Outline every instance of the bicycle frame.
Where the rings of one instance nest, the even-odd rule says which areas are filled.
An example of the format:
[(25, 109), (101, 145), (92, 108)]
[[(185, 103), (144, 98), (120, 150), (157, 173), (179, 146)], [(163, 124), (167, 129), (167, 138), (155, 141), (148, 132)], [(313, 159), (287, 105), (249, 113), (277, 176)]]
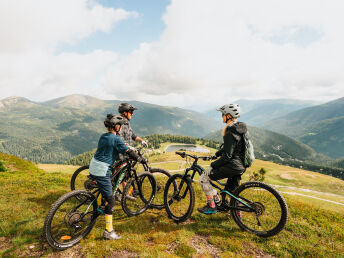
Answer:
[[(116, 167), (111, 176), (111, 181), (116, 180), (114, 185), (113, 188), (113, 196), (116, 192), (120, 184), (126, 175), (129, 175), (129, 177), (133, 177), (132, 176), (131, 172), (133, 172), (135, 179), (136, 180), (138, 180), (137, 176), (136, 171), (134, 168), (137, 162), (135, 161), (131, 162), (129, 161), (125, 161)], [(93, 204), (94, 201), (98, 200), (100, 194), (99, 188), (97, 188), (92, 192), (91, 193), (96, 197), (89, 205), (86, 210), (86, 214), (87, 213), (89, 209)], [(98, 209), (98, 214), (99, 216), (100, 212)]]
[[(227, 206), (228, 209), (233, 209), (240, 210), (248, 212), (255, 212), (256, 209), (249, 204), (249, 200), (246, 199), (242, 197), (238, 197), (215, 184), (213, 180), (211, 180), (210, 183), (212, 186), (220, 190), (221, 194), (226, 194), (240, 202), (240, 203), (244, 205), (244, 207), (241, 207)], [(203, 157), (192, 156), (185, 153), (185, 157), (187, 155), (194, 159), (194, 161), (190, 167), (186, 169), (183, 178), (187, 180), (191, 180), (192, 184), (194, 182), (194, 178), (197, 172), (200, 176), (204, 173), (205, 169), (199, 165), (197, 163), (199, 158), (205, 158)], [(179, 185), (178, 193), (182, 189), (183, 183)], [(187, 188), (181, 198), (185, 198), (188, 188)], [(224, 184), (216, 180), (217, 183), (223, 186), (227, 186)], [(189, 172), (192, 171), (192, 173), (190, 177)]]

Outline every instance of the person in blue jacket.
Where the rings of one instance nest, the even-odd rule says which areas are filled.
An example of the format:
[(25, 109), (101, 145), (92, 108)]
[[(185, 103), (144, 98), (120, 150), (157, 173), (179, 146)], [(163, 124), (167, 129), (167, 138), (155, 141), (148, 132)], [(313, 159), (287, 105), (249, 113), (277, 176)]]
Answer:
[(124, 118), (118, 115), (108, 114), (104, 122), (104, 124), (107, 129), (106, 133), (102, 134), (98, 142), (97, 150), (91, 161), (89, 169), (91, 177), (95, 179), (99, 187), (101, 193), (106, 202), (104, 211), (105, 215), (106, 228), (103, 234), (103, 238), (113, 240), (122, 238), (113, 230), (112, 217), (113, 209), (115, 201), (110, 176), (111, 170), (114, 162), (118, 157), (119, 153), (124, 154), (128, 154), (132, 159), (139, 160), (140, 158), (133, 149), (128, 148), (119, 135), (121, 130), (121, 125), (125, 122)]

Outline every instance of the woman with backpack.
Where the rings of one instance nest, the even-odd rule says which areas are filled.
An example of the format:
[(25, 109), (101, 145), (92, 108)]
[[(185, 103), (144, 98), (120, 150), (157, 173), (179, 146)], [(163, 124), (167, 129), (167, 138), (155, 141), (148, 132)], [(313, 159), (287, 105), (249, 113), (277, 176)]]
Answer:
[(241, 122), (237, 122), (237, 119), (240, 115), (240, 108), (238, 104), (228, 104), (216, 109), (221, 112), (223, 121), (226, 124), (222, 131), (223, 141), (223, 147), (215, 154), (218, 159), (210, 164), (210, 168), (208, 169), (200, 176), (199, 181), (202, 188), (207, 198), (207, 204), (203, 207), (198, 209), (199, 213), (209, 214), (213, 214), (217, 212), (217, 207), (221, 200), (216, 190), (211, 185), (209, 179), (214, 180), (218, 180), (228, 178), (227, 182), (226, 191), (233, 191), (240, 184), (241, 176), (246, 170), (245, 164), (245, 141), (244, 137), (247, 132), (246, 124)]

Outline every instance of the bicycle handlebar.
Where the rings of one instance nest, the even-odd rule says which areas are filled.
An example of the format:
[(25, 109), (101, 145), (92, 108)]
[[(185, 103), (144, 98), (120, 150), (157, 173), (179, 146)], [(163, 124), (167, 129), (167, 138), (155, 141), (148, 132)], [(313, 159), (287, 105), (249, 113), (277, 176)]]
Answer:
[(199, 156), (188, 154), (184, 152), (177, 152), (179, 151), (175, 152), (175, 154), (179, 155), (183, 158), (186, 158), (184, 157), (188, 156), (196, 160), (200, 159), (200, 158), (204, 160), (205, 161), (207, 161), (212, 160), (217, 158), (214, 156)]

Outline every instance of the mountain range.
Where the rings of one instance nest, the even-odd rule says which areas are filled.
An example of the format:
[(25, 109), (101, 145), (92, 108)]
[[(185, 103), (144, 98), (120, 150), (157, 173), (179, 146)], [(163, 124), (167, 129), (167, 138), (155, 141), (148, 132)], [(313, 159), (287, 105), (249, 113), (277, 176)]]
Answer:
[[(10, 97), (0, 101), (0, 151), (16, 155), (36, 162), (47, 163), (62, 163), (76, 155), (91, 150), (95, 148), (100, 134), (104, 132), (103, 119), (107, 113), (117, 113), (117, 106), (123, 101), (117, 100), (103, 100), (83, 95), (69, 95), (64, 97), (42, 102), (36, 102), (20, 97)], [(311, 106), (304, 108), (300, 107), (315, 104), (311, 102), (301, 102), (289, 100), (261, 101), (243, 101), (246, 110), (242, 117), (245, 122), (245, 115), (254, 117), (255, 112), (265, 116), (259, 119), (264, 122), (278, 106), (285, 106), (279, 112), (285, 112), (296, 107), (302, 108), (283, 116), (263, 123), (264, 128), (270, 131), (255, 127), (251, 127), (250, 131), (254, 140), (257, 152), (260, 157), (272, 160), (316, 160), (332, 164), (333, 160), (315, 152), (320, 152), (335, 158), (339, 158), (336, 164), (342, 165), (344, 156), (343, 140), (344, 136), (344, 98), (324, 104)], [(220, 135), (218, 131), (222, 126), (217, 110), (215, 119), (201, 113), (176, 107), (170, 107), (135, 101), (129, 102), (138, 108), (132, 120), (131, 124), (136, 134), (141, 136), (153, 134), (175, 134), (196, 137), (205, 137), (214, 139)]]
[[(259, 126), (270, 120), (283, 116), (291, 112), (315, 105), (320, 104), (320, 102), (314, 101), (301, 100), (291, 99), (274, 99), (252, 100), (241, 99), (234, 102), (240, 105), (241, 109), (241, 116), (238, 120), (244, 121), (246, 124), (254, 126)], [(214, 107), (214, 108), (205, 112), (205, 114), (212, 118), (219, 119), (221, 114), (215, 109), (219, 107)]]
[(334, 158), (344, 158), (344, 98), (339, 98), (339, 99), (322, 104), (298, 110), (283, 116), (264, 123), (262, 127), (294, 138), (310, 146), (316, 151)]
[[(104, 118), (107, 113), (117, 113), (117, 105), (123, 101), (115, 100), (102, 100), (88, 96), (80, 95), (71, 95), (44, 102), (35, 102), (19, 97), (10, 97), (0, 101), (0, 151), (12, 154), (38, 162), (63, 162), (73, 156), (95, 148), (100, 134), (105, 131), (103, 123)], [(137, 135), (146, 135), (160, 132), (200, 137), (218, 128), (219, 122), (214, 121), (203, 114), (175, 107), (169, 107), (134, 101), (129, 102), (138, 108), (131, 122), (133, 129)]]

